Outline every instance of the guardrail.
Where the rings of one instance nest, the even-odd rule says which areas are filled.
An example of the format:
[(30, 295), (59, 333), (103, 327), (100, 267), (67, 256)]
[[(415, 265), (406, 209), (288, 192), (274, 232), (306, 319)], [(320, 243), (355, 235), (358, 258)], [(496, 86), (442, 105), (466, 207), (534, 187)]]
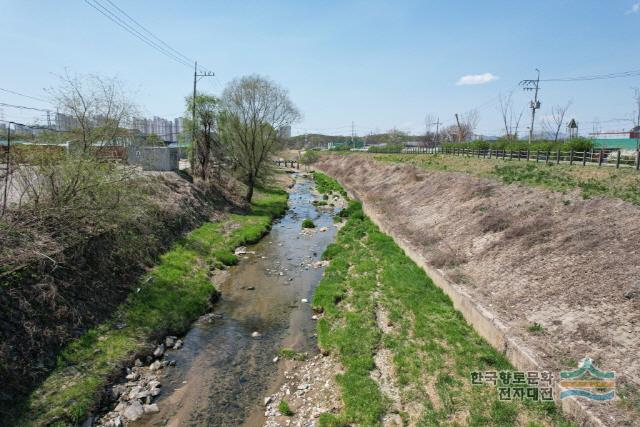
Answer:
[(640, 151), (636, 150), (632, 155), (625, 154), (620, 150), (596, 149), (598, 150), (581, 151), (571, 150), (567, 151), (555, 150), (514, 150), (478, 149), (431, 147), (411, 147), (396, 151), (380, 152), (368, 152), (374, 154), (435, 154), (492, 159), (527, 161), (561, 164), (578, 165), (586, 166), (591, 165), (613, 167), (618, 168), (622, 167), (640, 170)]

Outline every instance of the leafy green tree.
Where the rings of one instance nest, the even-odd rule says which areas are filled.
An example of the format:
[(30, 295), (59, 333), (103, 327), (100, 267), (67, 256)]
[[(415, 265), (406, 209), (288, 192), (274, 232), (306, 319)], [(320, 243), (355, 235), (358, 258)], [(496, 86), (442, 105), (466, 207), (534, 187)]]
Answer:
[(223, 92), (222, 101), (222, 107), (223, 111), (220, 116), (221, 138), (234, 167), (238, 170), (241, 179), (247, 186), (246, 200), (251, 202), (255, 186), (265, 179), (270, 169), (270, 164), (269, 160), (279, 146), (280, 141), (278, 129), (295, 123), (300, 117), (300, 113), (289, 98), (287, 91), (269, 79), (256, 75), (252, 75), (236, 79), (230, 83)]

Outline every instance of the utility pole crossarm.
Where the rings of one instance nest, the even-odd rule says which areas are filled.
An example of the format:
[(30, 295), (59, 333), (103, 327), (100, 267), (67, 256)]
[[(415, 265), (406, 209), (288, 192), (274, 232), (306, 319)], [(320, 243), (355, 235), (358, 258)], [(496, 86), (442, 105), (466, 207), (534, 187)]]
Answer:
[(539, 69), (536, 69), (537, 73), (537, 79), (527, 79), (523, 80), (519, 83), (523, 88), (524, 91), (534, 91), (534, 100), (530, 102), (530, 107), (532, 111), (532, 115), (531, 124), (529, 130), (529, 144), (531, 144), (533, 139), (534, 128), (535, 120), (535, 114), (537, 109), (540, 109), (541, 104), (538, 99), (538, 95), (540, 78), (540, 73)]

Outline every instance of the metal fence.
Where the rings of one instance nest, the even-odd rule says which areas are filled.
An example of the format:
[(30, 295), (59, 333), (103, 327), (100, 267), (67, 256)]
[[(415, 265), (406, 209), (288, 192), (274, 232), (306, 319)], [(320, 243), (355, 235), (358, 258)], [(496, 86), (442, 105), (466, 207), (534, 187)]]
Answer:
[(395, 151), (371, 153), (378, 154), (394, 153), (401, 154), (436, 154), (479, 158), (524, 161), (532, 161), (537, 163), (556, 164), (603, 166), (619, 168), (632, 168), (636, 170), (640, 170), (640, 151), (633, 151), (631, 155), (626, 151), (606, 149), (583, 151), (570, 150), (566, 151), (556, 150), (552, 151), (534, 150), (477, 149), (441, 147), (411, 147)]

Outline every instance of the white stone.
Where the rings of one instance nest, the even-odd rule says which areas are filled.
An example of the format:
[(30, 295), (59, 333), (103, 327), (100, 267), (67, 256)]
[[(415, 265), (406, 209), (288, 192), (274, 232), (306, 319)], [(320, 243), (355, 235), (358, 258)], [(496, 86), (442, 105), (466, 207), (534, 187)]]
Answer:
[(308, 300), (305, 298), (304, 298), (300, 300), (302, 301), (300, 302), (304, 303), (308, 303)]
[(261, 335), (258, 331), (254, 331), (253, 333), (252, 331), (251, 337), (256, 338), (261, 336)]
[(126, 419), (130, 421), (135, 421), (139, 419), (144, 413), (144, 409), (142, 405), (139, 401), (134, 401), (125, 409), (123, 414)]
[(148, 404), (143, 406), (143, 410), (145, 414), (155, 413), (159, 412), (159, 408), (158, 408), (157, 404)]
[(165, 349), (165, 345), (164, 344), (160, 344), (155, 350), (153, 353), (153, 356), (157, 358), (161, 357), (164, 353)]
[(161, 362), (157, 360), (151, 364), (149, 368), (152, 371), (156, 371), (162, 368), (163, 366)]

